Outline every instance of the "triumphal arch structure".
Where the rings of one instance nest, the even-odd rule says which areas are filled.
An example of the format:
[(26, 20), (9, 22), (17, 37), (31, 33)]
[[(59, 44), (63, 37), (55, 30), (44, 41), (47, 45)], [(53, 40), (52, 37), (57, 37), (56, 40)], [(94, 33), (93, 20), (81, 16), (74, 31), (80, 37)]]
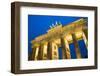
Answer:
[(86, 46), (87, 49), (88, 47), (88, 41), (87, 43), (88, 37), (88, 29), (87, 22), (86, 20), (82, 18), (83, 19), (80, 19), (69, 24), (62, 26), (62, 24), (61, 23), (57, 23), (56, 25), (51, 27), (47, 32), (47, 33), (37, 37), (33, 40), (31, 41), (32, 45), (32, 60), (48, 60), (59, 59), (59, 54), (58, 50), (61, 46), (62, 50), (62, 59), (71, 59), (71, 55), (70, 50), (71, 52), (69, 45), (69, 44), (74, 43), (75, 49), (76, 54), (77, 58), (82, 58), (82, 56), (80, 52), (80, 50), (78, 46), (78, 43), (76, 43), (80, 40), (84, 40), (84, 42)]

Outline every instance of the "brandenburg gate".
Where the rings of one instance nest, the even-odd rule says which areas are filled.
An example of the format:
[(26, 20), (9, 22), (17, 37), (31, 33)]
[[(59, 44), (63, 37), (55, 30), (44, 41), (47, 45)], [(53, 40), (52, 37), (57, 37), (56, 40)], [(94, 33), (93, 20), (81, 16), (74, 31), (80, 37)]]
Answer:
[(71, 51), (69, 46), (72, 42), (73, 43), (75, 47), (76, 57), (78, 58), (82, 58), (82, 57), (79, 47), (78, 42), (79, 40), (83, 40), (86, 46), (86, 48), (88, 48), (87, 39), (88, 39), (88, 35), (87, 30), (88, 32), (87, 28), (88, 29), (86, 24), (87, 24), (86, 20), (82, 18), (83, 19), (80, 19), (67, 25), (63, 26), (61, 25), (63, 24), (58, 23), (58, 24), (54, 26), (56, 27), (50, 27), (52, 28), (48, 30), (47, 33), (37, 37), (33, 40), (31, 41), (32, 45), (32, 60), (50, 60), (59, 59), (59, 54), (58, 49), (61, 48), (62, 48), (62, 59), (71, 59), (71, 54), (70, 50)]

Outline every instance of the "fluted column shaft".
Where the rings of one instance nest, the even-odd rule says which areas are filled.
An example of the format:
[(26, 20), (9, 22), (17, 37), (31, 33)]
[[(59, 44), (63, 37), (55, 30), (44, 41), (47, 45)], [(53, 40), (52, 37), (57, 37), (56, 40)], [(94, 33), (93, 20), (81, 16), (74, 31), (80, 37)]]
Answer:
[(38, 56), (39, 50), (39, 46), (34, 46), (32, 49), (32, 60), (38, 60)]
[(76, 34), (72, 34), (73, 42), (75, 47), (76, 53), (77, 58), (81, 58), (80, 50), (79, 49), (77, 39), (75, 35)]
[(53, 41), (50, 41), (48, 44), (48, 58), (51, 59), (58, 59), (59, 58), (58, 55), (58, 48), (57, 44)]
[(42, 42), (44, 43), (40, 43), (39, 51), (38, 58), (40, 60), (46, 60), (47, 58), (47, 46), (48, 46), (47, 42)]
[(66, 37), (62, 37), (61, 39), (62, 51), (62, 55), (63, 53), (62, 58), (65, 59), (70, 59), (71, 58), (69, 46), (68, 42)]

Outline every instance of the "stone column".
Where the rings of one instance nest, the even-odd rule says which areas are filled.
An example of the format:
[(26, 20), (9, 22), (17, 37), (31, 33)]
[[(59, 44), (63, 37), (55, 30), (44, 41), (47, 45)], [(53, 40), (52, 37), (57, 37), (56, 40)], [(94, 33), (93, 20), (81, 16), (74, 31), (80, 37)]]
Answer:
[(48, 42), (43, 42), (42, 45), (43, 48), (40, 50), (43, 50), (43, 60), (47, 60), (48, 58), (47, 59), (47, 54)]
[(85, 29), (84, 29), (81, 31), (85, 33), (84, 34), (87, 40), (88, 40), (88, 27), (86, 25)]
[(54, 42), (56, 41), (50, 41), (48, 44), (48, 58), (51, 59), (58, 59), (59, 58), (58, 53), (58, 47), (56, 43)]
[(32, 60), (38, 60), (39, 47), (39, 44), (34, 44), (34, 46), (32, 48)]
[(38, 57), (39, 60), (46, 60), (47, 58), (47, 49), (48, 43), (43, 41), (43, 42), (40, 43), (40, 45)]
[(82, 32), (82, 37), (87, 47), (88, 47), (88, 42), (84, 32)]
[(72, 34), (73, 42), (75, 47), (76, 53), (77, 58), (81, 58), (80, 50), (79, 49), (77, 39), (78, 41), (77, 37), (79, 37), (74, 34)]
[(62, 50), (62, 55), (63, 53), (62, 58), (65, 59), (70, 59), (71, 58), (69, 46), (66, 36), (62, 37), (61, 36), (61, 40)]
[[(88, 43), (85, 35), (83, 31), (81, 31), (83, 30), (79, 31), (75, 33), (76, 39), (77, 41), (82, 40), (83, 40), (86, 46), (87, 49), (88, 46), (88, 44), (86, 43)], [(82, 53), (81, 53), (81, 58), (82, 57), (84, 57)], [(86, 50), (83, 50), (84, 52), (88, 52), (86, 51), (88, 50), (84, 51)], [(83, 51), (82, 50), (82, 48), (80, 51), (81, 52)]]
[(85, 31), (78, 31), (80, 32), (76, 32), (75, 35), (77, 39), (77, 41), (80, 40), (84, 40), (85, 43), (88, 48), (88, 43), (87, 38), (84, 32)]

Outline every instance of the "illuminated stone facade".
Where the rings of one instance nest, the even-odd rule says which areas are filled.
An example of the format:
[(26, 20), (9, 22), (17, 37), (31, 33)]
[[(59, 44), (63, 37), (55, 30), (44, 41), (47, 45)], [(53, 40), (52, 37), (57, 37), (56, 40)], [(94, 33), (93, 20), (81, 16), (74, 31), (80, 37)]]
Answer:
[(33, 40), (31, 41), (32, 45), (32, 60), (48, 60), (59, 59), (59, 55), (58, 48), (62, 47), (60, 48), (62, 48), (62, 59), (71, 59), (71, 55), (70, 51), (69, 44), (74, 43), (75, 47), (75, 50), (77, 58), (81, 58), (81, 54), (79, 49), (77, 41), (80, 40), (84, 40), (84, 42), (86, 46), (87, 47), (88, 47), (87, 40), (88, 40), (87, 37), (88, 39), (87, 35), (88, 37), (87, 29), (88, 29), (86, 25), (87, 22), (83, 19), (80, 19), (67, 25), (63, 26), (60, 24), (58, 24), (54, 27), (47, 31), (47, 33), (43, 35), (37, 37)]

